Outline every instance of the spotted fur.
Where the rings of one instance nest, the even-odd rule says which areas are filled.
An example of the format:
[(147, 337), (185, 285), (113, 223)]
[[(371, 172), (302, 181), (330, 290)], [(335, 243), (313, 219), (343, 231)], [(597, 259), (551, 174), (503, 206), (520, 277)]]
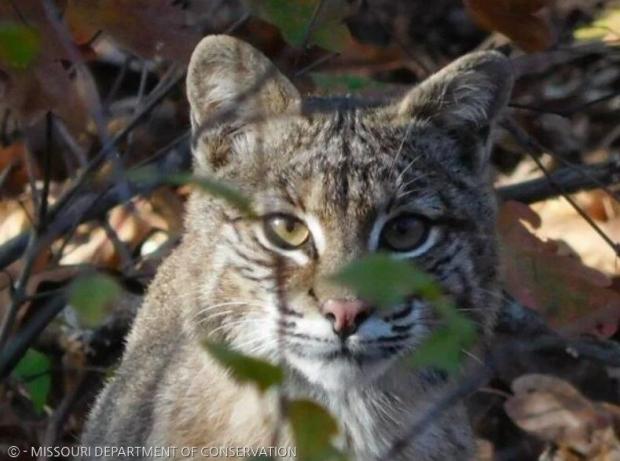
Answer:
[[(348, 447), (359, 461), (379, 460), (400, 433), (441, 396), (449, 381), (431, 370), (417, 370), (403, 364), (403, 359), (437, 328), (438, 320), (432, 306), (414, 297), (388, 310), (374, 312), (343, 345), (331, 329), (330, 323), (320, 312), (321, 303), (330, 298), (347, 298), (354, 294), (326, 279), (348, 262), (375, 251), (382, 224), (395, 213), (412, 213), (429, 223), (431, 231), (423, 249), (401, 256), (432, 274), (487, 336), (493, 325), (499, 297), (494, 197), (486, 174), (492, 124), (509, 98), (512, 82), (509, 62), (497, 52), (468, 54), (412, 90), (399, 101), (373, 104), (348, 98), (303, 99), (289, 81), (260, 53), (243, 42), (224, 36), (210, 36), (199, 44), (190, 63), (187, 82), (194, 132), (195, 172), (229, 182), (252, 199), (257, 216), (287, 212), (305, 222), (313, 235), (306, 246), (294, 251), (277, 249), (265, 237), (259, 219), (247, 217), (225, 202), (196, 189), (189, 200), (184, 240), (159, 270), (132, 330), (120, 368), (102, 392), (87, 424), (84, 443), (92, 445), (221, 446), (270, 445), (276, 408), (271, 394), (260, 395), (252, 386), (239, 384), (202, 349), (203, 339), (224, 340), (242, 352), (284, 362), (288, 375), (286, 393), (314, 399), (328, 407), (342, 424), (340, 443)], [(398, 460), (464, 460), (471, 456), (472, 436), (463, 408), (458, 405), (436, 420), (403, 451)]]

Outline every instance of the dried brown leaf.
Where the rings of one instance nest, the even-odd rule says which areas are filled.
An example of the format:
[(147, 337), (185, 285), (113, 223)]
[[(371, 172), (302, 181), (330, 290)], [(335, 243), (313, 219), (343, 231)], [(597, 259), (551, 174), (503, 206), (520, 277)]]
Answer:
[(535, 228), (540, 226), (540, 217), (526, 205), (514, 202), (507, 202), (501, 208), (498, 221), (498, 228), (501, 238), (501, 254), (505, 285), (508, 292), (523, 304), (540, 312), (551, 325), (560, 330), (573, 333), (591, 332), (606, 336), (616, 331), (620, 314), (620, 295), (612, 289), (610, 280), (605, 274), (586, 266), (576, 257), (560, 251), (561, 246), (555, 241), (543, 241), (530, 231), (524, 222)]
[(201, 37), (197, 32), (186, 25), (185, 12), (172, 0), (92, 0), (87, 2), (82, 0), (69, 0), (65, 14), (73, 35), (83, 41), (100, 31), (108, 34), (121, 45), (139, 56), (146, 58), (161, 57), (183, 63), (187, 63), (194, 47)]
[(541, 51), (549, 47), (552, 43), (552, 34), (548, 22), (537, 14), (540, 9), (551, 2), (547, 0), (463, 0), (470, 14), (483, 28), (500, 32), (507, 36), (523, 49), (528, 52)]
[(532, 374), (519, 377), (511, 384), (515, 395), (506, 401), (504, 408), (511, 419), (522, 429), (546, 441), (554, 443), (562, 449), (579, 453), (588, 460), (607, 461), (620, 459), (620, 443), (614, 431), (614, 415), (606, 406), (590, 401), (569, 383), (561, 379), (547, 375)]

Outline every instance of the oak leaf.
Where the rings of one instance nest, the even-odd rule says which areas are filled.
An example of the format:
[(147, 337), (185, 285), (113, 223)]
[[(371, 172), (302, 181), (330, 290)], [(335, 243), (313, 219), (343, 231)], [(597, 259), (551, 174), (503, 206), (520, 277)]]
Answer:
[(501, 240), (501, 256), (505, 287), (510, 294), (524, 305), (540, 312), (551, 325), (562, 332), (573, 333), (589, 332), (609, 337), (616, 331), (620, 314), (620, 294), (613, 290), (611, 280), (604, 274), (583, 264), (577, 257), (561, 253), (559, 242), (551, 240), (542, 241), (525, 224), (537, 229), (541, 224), (540, 216), (525, 204), (514, 202), (507, 202), (501, 208), (498, 219), (498, 229)]

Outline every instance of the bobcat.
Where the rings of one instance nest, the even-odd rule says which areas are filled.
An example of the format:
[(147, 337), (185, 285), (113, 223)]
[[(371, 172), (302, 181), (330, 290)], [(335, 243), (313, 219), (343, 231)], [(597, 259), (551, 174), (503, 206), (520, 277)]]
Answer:
[[(496, 51), (468, 54), (413, 88), (400, 101), (370, 104), (347, 97), (304, 98), (264, 55), (246, 43), (227, 36), (207, 36), (194, 50), (187, 77), (187, 93), (191, 108), (195, 173), (228, 182), (253, 200), (254, 215), (249, 217), (221, 199), (195, 189), (188, 202), (184, 239), (158, 271), (130, 333), (120, 368), (98, 397), (82, 439), (89, 446), (270, 447), (277, 414), (273, 393), (260, 394), (253, 385), (239, 383), (203, 349), (204, 340), (225, 341), (240, 352), (272, 360), (282, 359), (287, 374), (285, 394), (319, 401), (341, 422), (340, 441), (358, 461), (379, 461), (399, 435), (441, 396), (450, 380), (437, 372), (405, 366), (402, 359), (437, 328), (437, 318), (431, 305), (414, 297), (381, 311), (325, 277), (355, 259), (378, 250), (412, 262), (434, 276), (487, 338), (494, 325), (499, 298), (498, 263), (495, 233), (495, 199), (487, 176), (492, 127), (509, 98), (513, 81), (510, 61)], [(399, 454), (397, 460), (464, 460), (473, 457), (473, 439), (464, 408), (456, 405), (437, 418)], [(294, 445), (285, 429), (280, 444)]]

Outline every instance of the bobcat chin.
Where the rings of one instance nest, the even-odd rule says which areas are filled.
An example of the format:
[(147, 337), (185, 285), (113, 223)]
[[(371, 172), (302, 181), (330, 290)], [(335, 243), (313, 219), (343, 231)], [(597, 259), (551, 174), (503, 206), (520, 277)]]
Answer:
[[(434, 277), (487, 339), (494, 325), (500, 292), (495, 224), (495, 202), (487, 171), (491, 135), (495, 120), (510, 97), (513, 80), (510, 61), (495, 51), (465, 55), (411, 90), (399, 101), (373, 105), (349, 98), (304, 98), (264, 55), (246, 43), (227, 36), (208, 36), (196, 47), (189, 66), (187, 88), (193, 131), (194, 172), (227, 182), (252, 199), (255, 215), (252, 219), (225, 202), (196, 188), (188, 202), (183, 241), (158, 271), (133, 326), (120, 367), (99, 396), (86, 427), (82, 443), (93, 446), (270, 447), (277, 409), (272, 394), (259, 394), (253, 386), (240, 384), (203, 349), (204, 340), (224, 341), (243, 353), (277, 361), (281, 353), (287, 376), (284, 388), (285, 395), (313, 399), (328, 409), (342, 425), (340, 441), (357, 461), (379, 461), (399, 435), (440, 398), (451, 381), (440, 373), (408, 366), (404, 358), (438, 327), (434, 307), (415, 297), (380, 311), (326, 277), (356, 258), (379, 251), (416, 264)], [(404, 449), (394, 461), (464, 460), (472, 457), (473, 437), (464, 409), (457, 404), (435, 420)], [(286, 430), (281, 445), (294, 445)]]

